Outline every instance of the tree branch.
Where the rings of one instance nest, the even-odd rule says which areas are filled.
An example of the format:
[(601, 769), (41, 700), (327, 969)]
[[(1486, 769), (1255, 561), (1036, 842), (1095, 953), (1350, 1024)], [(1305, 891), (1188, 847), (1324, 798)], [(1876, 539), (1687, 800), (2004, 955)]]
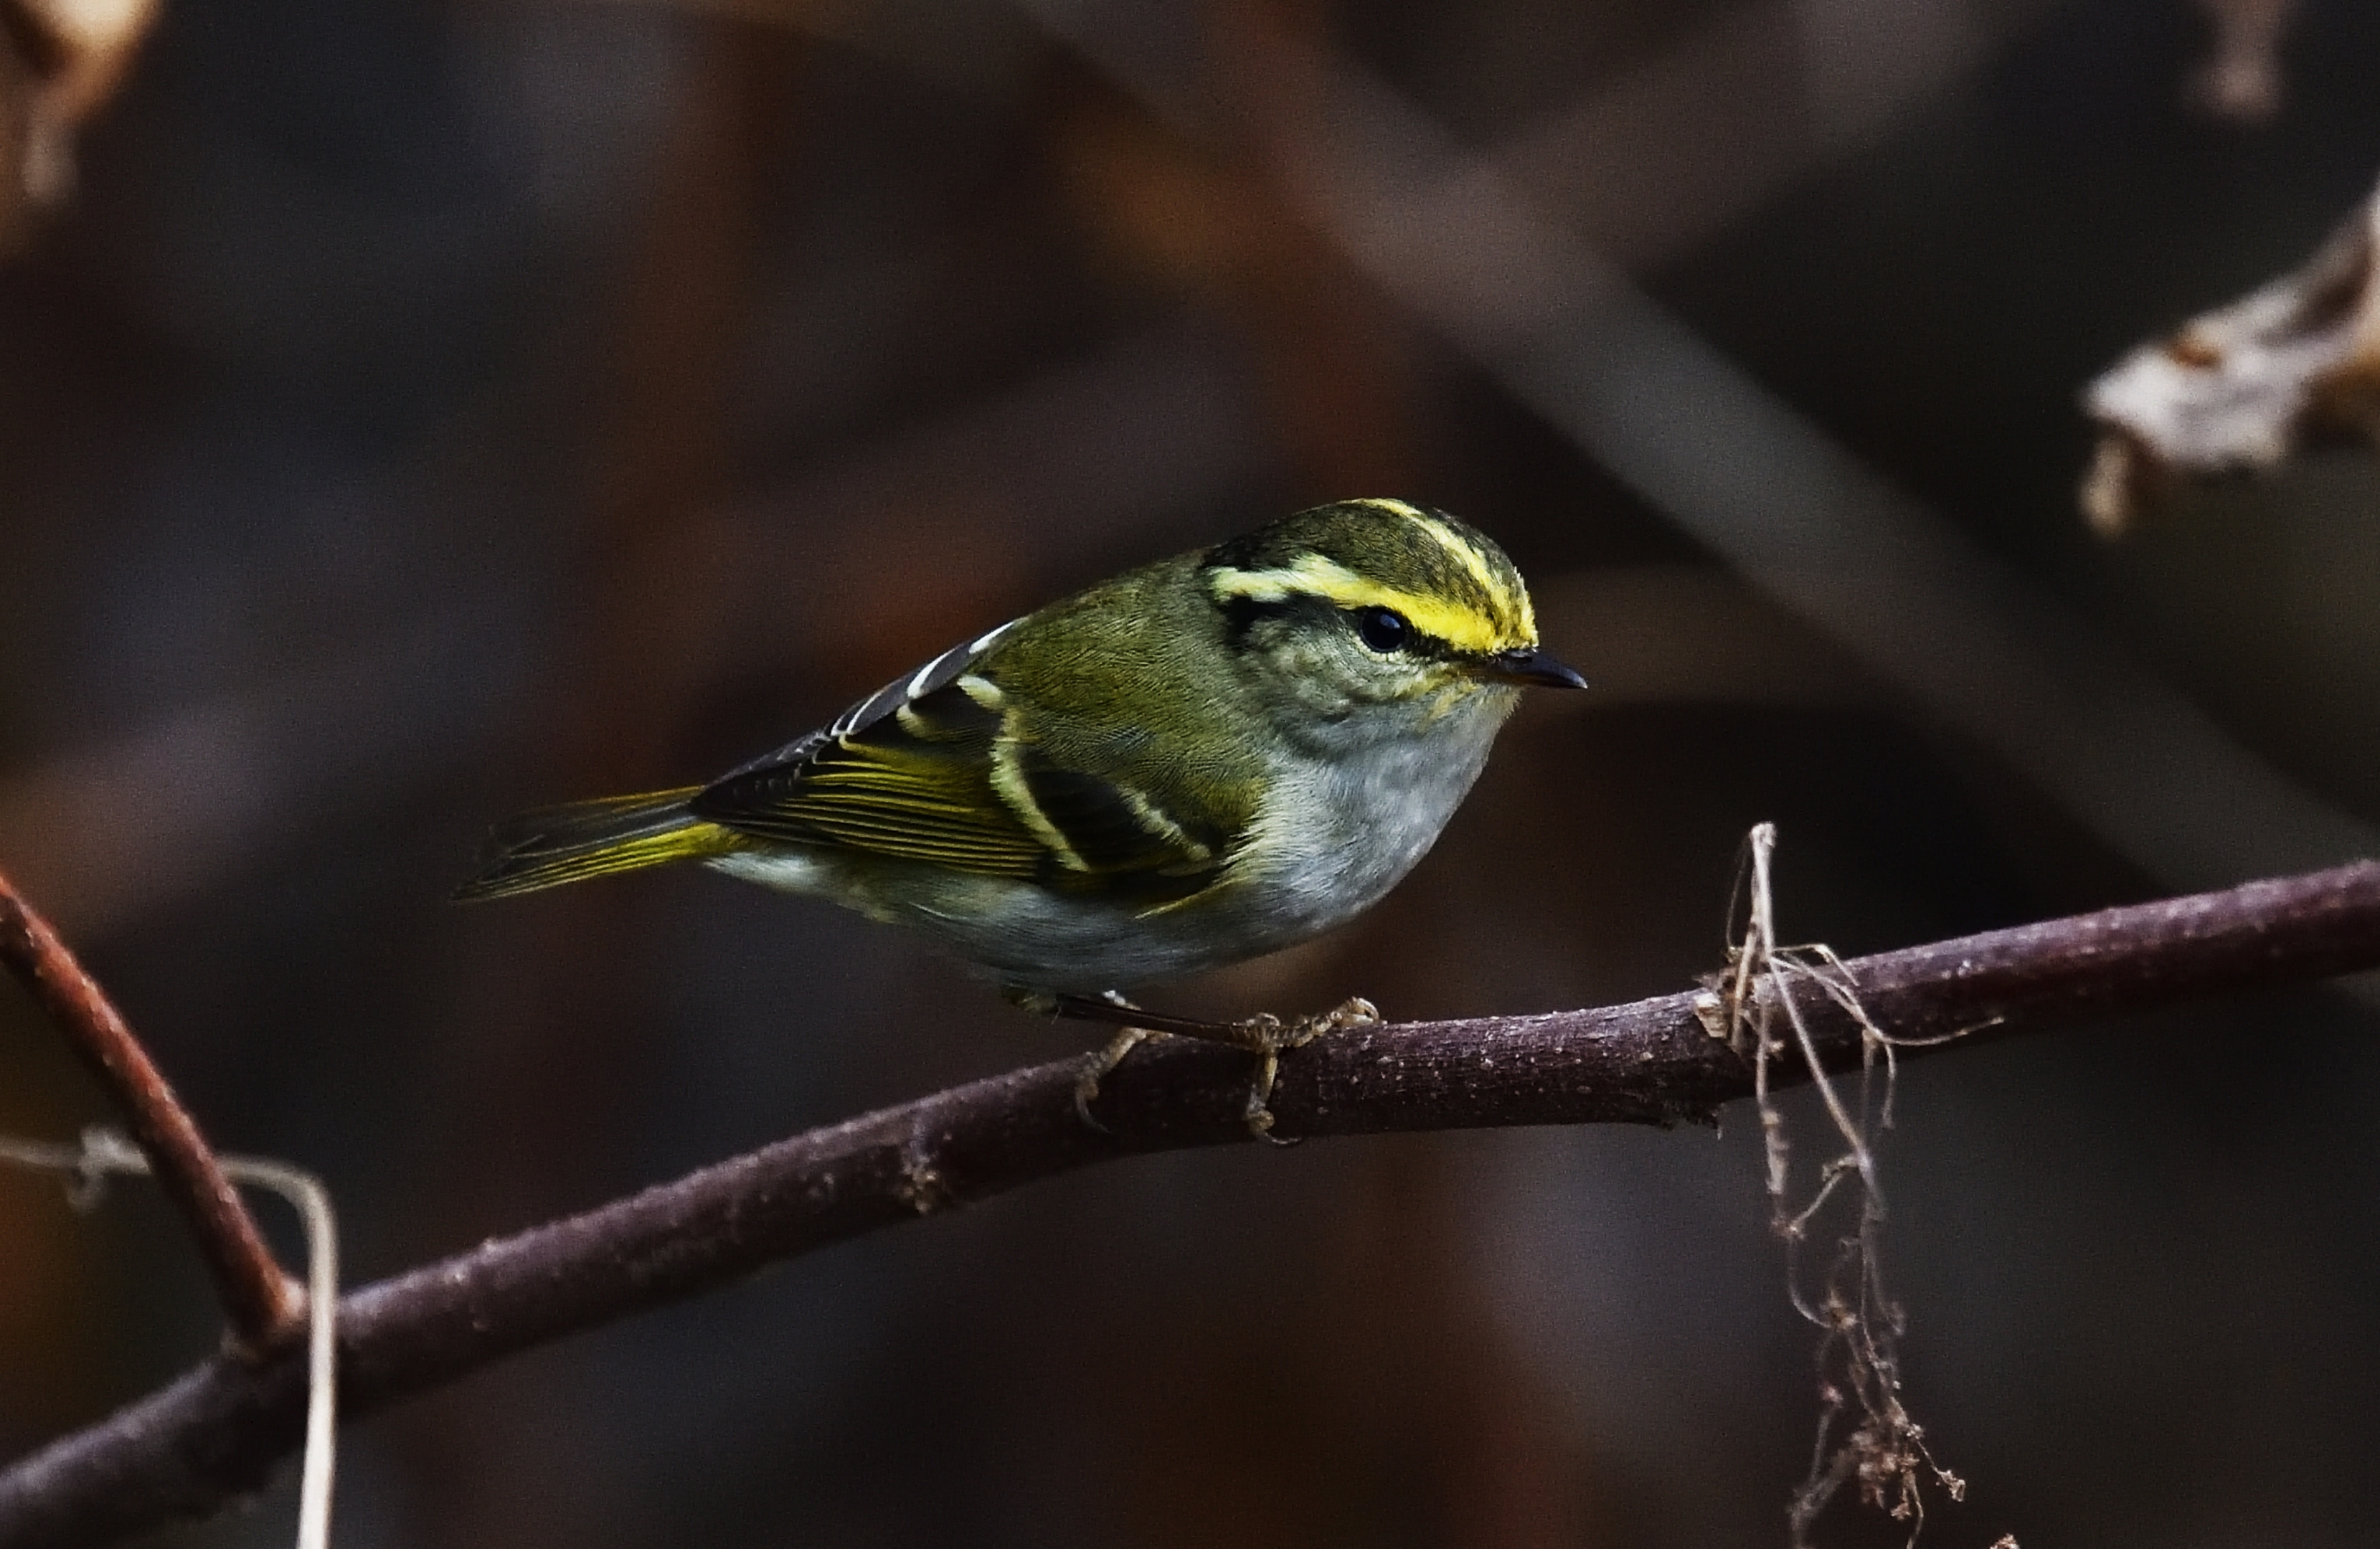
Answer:
[(251, 1216), (191, 1118), (111, 1001), (43, 919), (4, 876), (0, 876), (0, 958), (28, 988), (95, 1075), (124, 1119), (164, 1192), (187, 1219), (245, 1360), (288, 1342), (300, 1326), (302, 1295), (274, 1260)]
[[(463, 1375), (514, 1351), (740, 1278), (761, 1265), (984, 1198), (1040, 1178), (1123, 1155), (1245, 1141), (1245, 1057), (1233, 1050), (1175, 1039), (1144, 1047), (1105, 1083), (1098, 1111), (1109, 1133), (1086, 1129), (1072, 1111), (1077, 1060), (1025, 1069), (797, 1136), (590, 1212), (528, 1230), (354, 1292), (340, 1308), (343, 1397), (349, 1417)], [(1965, 1042), (2093, 1012), (2141, 1010), (2224, 992), (2380, 966), (2380, 862), (2023, 926), (1851, 961), (1866, 1011), (1897, 1039), (1973, 1030)], [(1284, 1056), (1272, 1104), (1281, 1135), (1318, 1135), (1543, 1123), (1703, 1121), (1752, 1089), (1750, 1064), (1704, 1029), (1691, 992), (1597, 1010), (1371, 1028), (1324, 1039)], [(54, 1444), (0, 1474), (0, 1542), (15, 1549), (94, 1544), (216, 1507), (256, 1486), (298, 1436), (304, 1361), (293, 1352), (256, 1367), (217, 1358), (99, 1424)], [(1856, 1065), (1863, 1053), (1858, 1025), (1815, 988), (1798, 1003), (1829, 1064)]]

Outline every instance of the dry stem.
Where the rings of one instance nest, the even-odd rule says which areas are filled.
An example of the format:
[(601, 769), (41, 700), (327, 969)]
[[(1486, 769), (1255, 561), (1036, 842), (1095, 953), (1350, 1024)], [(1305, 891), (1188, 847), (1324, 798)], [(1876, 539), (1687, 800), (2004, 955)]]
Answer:
[[(1797, 1313), (1817, 1328), (1820, 1412), (1809, 1470), (1788, 1512), (1792, 1549), (1809, 1549), (1814, 1524), (1845, 1483), (1857, 1481), (1863, 1503), (1911, 1526), (1907, 1543), (1915, 1545), (1925, 1519), (1924, 1485), (1929, 1479), (1958, 1501), (1966, 1484), (1934, 1459), (1920, 1427), (1900, 1398), (1899, 1338), (1905, 1330), (1905, 1316), (1886, 1288), (1880, 1259), (1885, 1206), (1876, 1147), (1878, 1133), (1890, 1128), (1900, 1040), (1876, 1023), (1862, 1003), (1857, 977), (1829, 947), (1782, 947), (1776, 931), (1771, 874), (1777, 830), (1764, 822), (1749, 834), (1749, 915), (1741, 941), (1730, 945), (1729, 973), (1696, 1006), (1706, 1029), (1755, 1061), (1755, 1095), (1763, 1127), (1772, 1228), (1787, 1247), (1788, 1290)], [(1797, 1052), (1845, 1149), (1820, 1167), (1814, 1192), (1798, 1209), (1793, 1204), (1785, 1118), (1771, 1097), (1773, 1063)], [(1801, 1001), (1806, 986), (1857, 1027), (1860, 1046), (1855, 1100), (1847, 1101), (1829, 1072)], [(1802, 1284), (1799, 1250), (1819, 1222), (1849, 1215), (1852, 1223), (1840, 1233), (1815, 1298)], [(1977, 1026), (1905, 1046), (1934, 1047)], [(1793, 1033), (1791, 1047), (1778, 1030), (1781, 1021)]]
[[(327, 1188), (311, 1174), (275, 1160), (228, 1156), (220, 1159), (224, 1171), (234, 1180), (277, 1192), (298, 1211), (304, 1229), (309, 1267), (305, 1310), (308, 1332), (305, 1443), (297, 1538), (297, 1549), (328, 1549), (336, 1445), (336, 1307), (338, 1300), (338, 1255), (334, 1210)], [(85, 1130), (80, 1145), (69, 1146), (0, 1136), (0, 1161), (67, 1178), (68, 1201), (79, 1210), (94, 1207), (110, 1176), (156, 1177), (152, 1162), (118, 1132), (97, 1126)]]

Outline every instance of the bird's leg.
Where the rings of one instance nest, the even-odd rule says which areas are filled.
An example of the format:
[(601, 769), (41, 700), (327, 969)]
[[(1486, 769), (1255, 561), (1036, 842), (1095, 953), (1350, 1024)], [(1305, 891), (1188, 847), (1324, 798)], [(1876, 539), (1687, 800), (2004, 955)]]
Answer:
[(1025, 991), (1012, 997), (1019, 1005), (1055, 1015), (1117, 1024), (1121, 1031), (1090, 1060), (1075, 1092), (1078, 1114), (1090, 1127), (1105, 1131), (1090, 1115), (1089, 1104), (1096, 1098), (1099, 1083), (1142, 1040), (1160, 1035), (1189, 1036), (1245, 1049), (1258, 1056), (1258, 1068), (1252, 1082), (1244, 1116), (1252, 1134), (1273, 1144), (1290, 1144), (1270, 1133), (1274, 1119), (1268, 1104), (1277, 1080), (1279, 1056), (1325, 1035), (1379, 1022), (1379, 1011), (1367, 998), (1353, 998), (1329, 1011), (1287, 1021), (1268, 1012), (1232, 1023), (1212, 1023), (1150, 1012), (1133, 1006), (1113, 991), (1100, 998)]
[(1177, 1033), (1198, 1035), (1208, 1025), (1142, 1010), (1115, 990), (1095, 998), (1051, 992), (1017, 989), (1009, 992), (1011, 1000), (1027, 1010), (1056, 1016), (1108, 1023), (1119, 1029), (1102, 1048), (1089, 1056), (1075, 1088), (1074, 1100), (1078, 1118), (1087, 1127), (1105, 1134), (1108, 1128), (1090, 1112), (1102, 1081), (1143, 1041)]
[(1150, 1016), (1135, 1008), (1120, 992), (1109, 991), (1099, 997), (1086, 997), (1011, 985), (1002, 986), (1002, 995), (1021, 1009), (1035, 1014), (1097, 1021), (1115, 1025), (1119, 1029), (1102, 1048), (1087, 1057), (1086, 1068), (1076, 1082), (1074, 1097), (1077, 1116), (1087, 1127), (1104, 1134), (1110, 1131), (1089, 1110), (1101, 1083), (1135, 1047), (1150, 1037), (1165, 1035), (1166, 1028), (1136, 1025), (1145, 1020), (1171, 1023), (1176, 1019)]

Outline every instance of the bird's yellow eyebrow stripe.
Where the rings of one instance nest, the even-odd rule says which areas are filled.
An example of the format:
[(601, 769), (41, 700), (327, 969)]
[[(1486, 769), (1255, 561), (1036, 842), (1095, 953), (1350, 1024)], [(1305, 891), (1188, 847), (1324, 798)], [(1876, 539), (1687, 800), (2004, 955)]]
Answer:
[[(1512, 635), (1477, 610), (1449, 599), (1402, 590), (1362, 576), (1324, 555), (1308, 552), (1290, 565), (1256, 572), (1220, 566), (1210, 573), (1209, 585), (1219, 602), (1241, 599), (1260, 602), (1281, 602), (1296, 596), (1317, 596), (1341, 608), (1386, 607), (1402, 614), (1415, 626), (1462, 652), (1480, 654), (1535, 645), (1534, 635)], [(1505, 595), (1505, 587), (1490, 586), (1489, 596)]]

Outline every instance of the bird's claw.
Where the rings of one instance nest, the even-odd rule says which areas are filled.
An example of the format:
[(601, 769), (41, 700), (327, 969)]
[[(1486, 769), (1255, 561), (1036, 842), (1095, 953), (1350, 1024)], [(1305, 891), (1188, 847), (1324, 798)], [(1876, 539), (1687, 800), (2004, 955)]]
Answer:
[(1253, 1137), (1279, 1146), (1295, 1144), (1295, 1137), (1283, 1138), (1271, 1133), (1275, 1120), (1269, 1105), (1278, 1076), (1280, 1053), (1302, 1047), (1326, 1035), (1377, 1023), (1381, 1018), (1376, 1006), (1365, 998), (1354, 997), (1330, 1010), (1284, 1023), (1278, 1016), (1264, 1012), (1233, 1024), (1240, 1041), (1257, 1054), (1260, 1062), (1248, 1094), (1244, 1119)]
[(1132, 1049), (1147, 1039), (1165, 1035), (1152, 1030), (1123, 1026), (1100, 1049), (1086, 1057), (1085, 1069), (1077, 1078), (1074, 1092), (1074, 1105), (1079, 1119), (1087, 1127), (1104, 1135), (1111, 1131), (1091, 1113), (1091, 1105), (1098, 1096), (1101, 1081), (1118, 1067)]

